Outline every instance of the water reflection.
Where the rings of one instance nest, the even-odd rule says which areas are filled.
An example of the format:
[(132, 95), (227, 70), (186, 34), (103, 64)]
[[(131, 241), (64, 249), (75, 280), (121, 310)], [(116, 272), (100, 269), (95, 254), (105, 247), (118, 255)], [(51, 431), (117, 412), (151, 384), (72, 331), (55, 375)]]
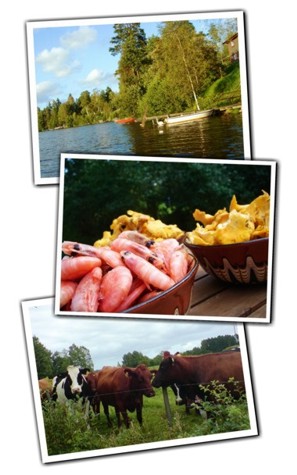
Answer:
[(76, 153), (118, 155), (163, 156), (173, 157), (178, 156), (188, 156), (196, 158), (244, 159), (243, 131), (241, 113), (210, 117), (196, 122), (160, 128), (150, 122), (146, 123), (145, 127), (141, 127), (139, 123), (124, 125), (117, 124), (113, 122), (69, 129), (44, 132), (39, 134), (39, 140), (41, 163), (41, 177), (58, 177), (60, 166), (60, 153)]

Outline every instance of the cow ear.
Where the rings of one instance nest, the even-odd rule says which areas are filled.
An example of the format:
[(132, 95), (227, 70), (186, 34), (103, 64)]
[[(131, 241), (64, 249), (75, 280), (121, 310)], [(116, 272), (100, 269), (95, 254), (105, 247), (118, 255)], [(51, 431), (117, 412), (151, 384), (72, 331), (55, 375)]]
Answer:
[(91, 371), (90, 370), (89, 368), (84, 368), (82, 369), (81, 370), (82, 375), (83, 374), (86, 374)]
[(124, 373), (127, 378), (131, 377), (132, 375), (132, 370), (129, 368), (124, 368)]

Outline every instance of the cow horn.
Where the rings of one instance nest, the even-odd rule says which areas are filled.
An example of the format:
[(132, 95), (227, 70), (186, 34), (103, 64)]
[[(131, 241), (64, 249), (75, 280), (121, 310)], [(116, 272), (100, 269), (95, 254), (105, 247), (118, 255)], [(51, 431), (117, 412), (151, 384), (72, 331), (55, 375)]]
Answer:
[(173, 357), (172, 356), (171, 359), (172, 364), (173, 366), (175, 361)]

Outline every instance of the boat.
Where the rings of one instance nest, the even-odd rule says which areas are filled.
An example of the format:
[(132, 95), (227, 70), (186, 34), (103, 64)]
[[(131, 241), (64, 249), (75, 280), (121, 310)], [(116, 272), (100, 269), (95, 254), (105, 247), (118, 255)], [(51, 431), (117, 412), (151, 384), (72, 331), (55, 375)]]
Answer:
[(135, 119), (131, 117), (126, 117), (128, 118), (119, 119), (115, 119), (115, 122), (121, 124), (126, 124), (135, 123), (136, 121)]
[(191, 113), (186, 114), (182, 114), (175, 116), (168, 116), (168, 117), (164, 119), (164, 124), (167, 125), (176, 125), (181, 124), (186, 122), (190, 122), (202, 119), (208, 117), (210, 117), (213, 113), (213, 109), (210, 109), (206, 110), (201, 110)]

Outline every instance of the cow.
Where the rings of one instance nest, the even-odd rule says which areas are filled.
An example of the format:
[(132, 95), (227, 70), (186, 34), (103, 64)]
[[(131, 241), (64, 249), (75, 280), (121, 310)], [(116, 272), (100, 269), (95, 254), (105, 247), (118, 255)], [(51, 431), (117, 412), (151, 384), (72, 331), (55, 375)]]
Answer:
[[(245, 390), (243, 370), (242, 366), (241, 355), (239, 351), (215, 353), (195, 356), (168, 355), (166, 351), (166, 356), (161, 362), (158, 370), (152, 382), (152, 386), (156, 388), (165, 387), (176, 385), (182, 393), (182, 397), (188, 405), (196, 399), (198, 402), (205, 400), (205, 393), (202, 387), (208, 385), (213, 381), (217, 381), (224, 384), (230, 391), (234, 398), (238, 398), (241, 392)], [(238, 383), (237, 387), (231, 382), (227, 383), (231, 377)]]
[(52, 384), (51, 380), (47, 377), (39, 380), (38, 380), (40, 395), (41, 401), (43, 402), (47, 400), (50, 400), (51, 396), (52, 388)]
[(63, 373), (56, 375), (53, 379), (52, 400), (58, 402), (65, 403), (70, 400), (76, 400), (81, 397), (83, 398), (83, 401), (87, 400), (91, 394), (88, 382), (85, 375), (89, 372), (89, 368), (82, 368), (71, 365), (67, 367), (67, 371)]
[(179, 385), (175, 383), (170, 386), (176, 398), (176, 405), (185, 405), (185, 410), (187, 414), (190, 414), (190, 410), (194, 408), (197, 414), (199, 411), (199, 406), (201, 402), (201, 398), (199, 396), (201, 390), (198, 385)]
[[(173, 382), (170, 386), (176, 398), (176, 405), (185, 405), (186, 413), (189, 414), (191, 408), (195, 408), (196, 412), (200, 412), (198, 406), (202, 399), (197, 395), (201, 392), (198, 385), (181, 385)], [(172, 356), (169, 351), (163, 351), (162, 356), (163, 359), (167, 358)], [(176, 352), (173, 357), (181, 356), (181, 352)], [(154, 370), (154, 375), (156, 374), (156, 370)]]
[(150, 397), (154, 396), (155, 392), (151, 384), (152, 374), (145, 364), (139, 364), (136, 368), (124, 367), (113, 367), (107, 366), (95, 372), (88, 374), (87, 378), (91, 391), (95, 395), (97, 405), (99, 400), (103, 407), (107, 420), (108, 426), (111, 428), (112, 424), (109, 413), (109, 406), (113, 406), (115, 409), (118, 427), (122, 426), (122, 418), (126, 427), (129, 428), (130, 422), (127, 411), (132, 412), (136, 411), (137, 419), (141, 427), (143, 420), (142, 414), (143, 402), (143, 396)]

